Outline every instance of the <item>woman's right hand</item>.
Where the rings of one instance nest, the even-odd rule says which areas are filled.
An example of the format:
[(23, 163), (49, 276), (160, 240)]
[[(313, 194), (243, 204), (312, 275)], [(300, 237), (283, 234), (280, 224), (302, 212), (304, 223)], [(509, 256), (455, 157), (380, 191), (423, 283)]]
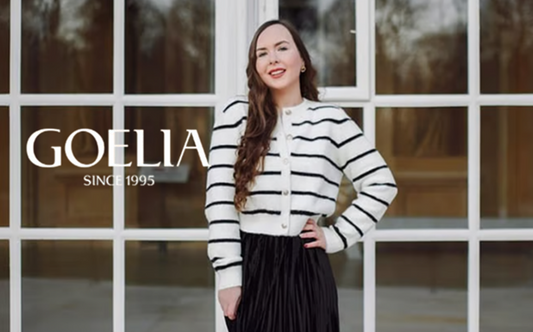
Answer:
[(237, 286), (219, 290), (218, 297), (225, 317), (226, 316), (233, 321), (236, 317), (237, 311), (241, 298), (242, 290), (241, 286)]

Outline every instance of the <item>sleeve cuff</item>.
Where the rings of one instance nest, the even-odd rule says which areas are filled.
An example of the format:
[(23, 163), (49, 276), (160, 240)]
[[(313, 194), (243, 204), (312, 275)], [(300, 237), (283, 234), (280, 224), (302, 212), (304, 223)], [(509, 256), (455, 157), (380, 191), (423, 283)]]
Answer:
[(329, 253), (334, 253), (340, 251), (344, 249), (344, 245), (342, 241), (339, 237), (338, 234), (331, 227), (320, 227), (323, 229), (326, 241), (326, 252)]
[(218, 283), (218, 290), (232, 287), (241, 286), (242, 284), (242, 267), (240, 264), (239, 266), (235, 266), (227, 269), (218, 271), (217, 274), (219, 276)]

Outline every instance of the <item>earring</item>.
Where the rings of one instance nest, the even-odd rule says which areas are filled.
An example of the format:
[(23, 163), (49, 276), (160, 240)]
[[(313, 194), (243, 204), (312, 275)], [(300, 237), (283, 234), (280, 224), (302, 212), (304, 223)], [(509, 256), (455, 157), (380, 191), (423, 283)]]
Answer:
[(306, 69), (305, 65), (302, 65), (301, 70), (302, 73), (306, 71)]

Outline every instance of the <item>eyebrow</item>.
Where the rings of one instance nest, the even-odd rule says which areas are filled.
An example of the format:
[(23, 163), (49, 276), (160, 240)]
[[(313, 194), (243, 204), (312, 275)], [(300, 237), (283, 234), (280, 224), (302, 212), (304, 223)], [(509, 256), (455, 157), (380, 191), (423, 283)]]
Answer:
[[(275, 47), (283, 43), (288, 43), (288, 41), (283, 40), (278, 42), (273, 46)], [(260, 47), (262, 48), (258, 48), (257, 47), (256, 52), (262, 50), (266, 50), (266, 47)]]

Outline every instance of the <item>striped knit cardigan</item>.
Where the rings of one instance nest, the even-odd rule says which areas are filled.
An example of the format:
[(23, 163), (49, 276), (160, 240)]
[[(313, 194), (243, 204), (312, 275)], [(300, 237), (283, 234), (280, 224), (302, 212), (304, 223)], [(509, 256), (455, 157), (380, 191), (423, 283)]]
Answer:
[(343, 109), (333, 105), (304, 99), (298, 106), (283, 108), (280, 112), (262, 172), (256, 179), (243, 211), (238, 213), (233, 202), (235, 192), (234, 167), (237, 145), (246, 128), (248, 103), (245, 97), (231, 99), (216, 116), (209, 152), (209, 165), (207, 177), (205, 213), (209, 226), (208, 255), (219, 278), (219, 289), (242, 285), (242, 263), (240, 239), (240, 231), (278, 236), (298, 236), (309, 218), (316, 221), (320, 218), (330, 216), (334, 213), (341, 180), (344, 174), (351, 181), (358, 194), (352, 203), (336, 220), (334, 225), (323, 227), (327, 244), (326, 252), (332, 253), (348, 248), (354, 244), (379, 221), (398, 192), (392, 173), (378, 151), (371, 145), (355, 122), (349, 117)]

